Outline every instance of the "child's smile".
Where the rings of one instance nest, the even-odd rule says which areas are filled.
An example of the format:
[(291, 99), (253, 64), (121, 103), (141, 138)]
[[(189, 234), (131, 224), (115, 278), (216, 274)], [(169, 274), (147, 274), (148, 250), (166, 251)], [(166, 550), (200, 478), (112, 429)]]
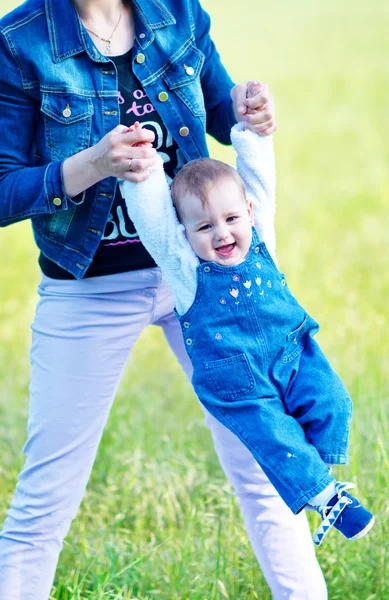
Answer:
[(245, 196), (233, 178), (225, 177), (209, 187), (205, 203), (194, 193), (187, 194), (184, 200), (180, 202), (180, 210), (182, 223), (184, 224), (187, 238), (195, 253), (203, 260), (227, 266), (241, 263), (245, 258), (251, 244), (253, 219), (251, 203), (247, 203)]

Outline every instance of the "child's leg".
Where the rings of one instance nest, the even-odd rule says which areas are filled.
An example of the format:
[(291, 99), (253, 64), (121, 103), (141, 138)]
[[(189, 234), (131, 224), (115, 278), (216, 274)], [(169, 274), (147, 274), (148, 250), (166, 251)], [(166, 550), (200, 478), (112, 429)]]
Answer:
[(352, 404), (347, 391), (342, 381), (332, 368), (317, 342), (311, 337), (307, 335), (303, 352), (295, 358), (293, 362), (282, 366), (278, 372), (278, 377), (282, 379), (282, 372), (290, 371), (284, 381), (286, 388), (284, 399), (287, 412), (296, 419), (303, 429), (308, 441), (316, 448), (322, 459), (327, 464), (346, 464), (348, 460), (348, 449), (349, 427), (352, 411)]
[[(349, 422), (351, 418), (352, 404), (346, 389), (338, 375), (334, 372), (319, 346), (312, 337), (306, 335), (304, 351), (295, 360), (291, 366), (291, 373), (285, 395), (285, 403), (288, 411), (301, 425), (309, 442), (315, 446), (323, 460), (328, 464), (346, 464), (348, 457)], [(345, 491), (353, 485), (333, 481), (322, 491), (309, 500), (309, 505), (320, 513), (323, 520), (314, 537), (315, 544), (320, 545), (329, 529), (333, 526), (349, 539), (358, 539), (366, 534), (374, 524), (374, 516)]]

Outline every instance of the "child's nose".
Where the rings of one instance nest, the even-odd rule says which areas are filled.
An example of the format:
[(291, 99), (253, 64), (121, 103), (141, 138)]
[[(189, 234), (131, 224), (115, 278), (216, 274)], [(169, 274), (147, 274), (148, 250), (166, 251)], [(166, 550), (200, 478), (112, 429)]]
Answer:
[(217, 239), (222, 240), (227, 239), (229, 236), (229, 230), (227, 224), (223, 223), (224, 224), (219, 224), (216, 228), (216, 232)]

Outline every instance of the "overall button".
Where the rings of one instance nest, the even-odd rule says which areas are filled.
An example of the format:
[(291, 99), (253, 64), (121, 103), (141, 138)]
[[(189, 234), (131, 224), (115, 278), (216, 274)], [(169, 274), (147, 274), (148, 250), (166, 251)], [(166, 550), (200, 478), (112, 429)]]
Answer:
[(61, 206), (62, 202), (61, 198), (57, 197), (56, 196), (53, 200), (53, 204), (58, 207)]
[(140, 33), (139, 36), (140, 39), (144, 39), (145, 37), (145, 33)]
[(194, 72), (193, 66), (192, 68), (191, 66), (184, 65), (185, 70), (187, 74), (187, 75), (191, 76), (194, 75), (195, 70)]
[(166, 102), (168, 99), (168, 93), (164, 91), (158, 94), (158, 99), (162, 102)]
[(255, 254), (258, 254), (259, 252), (259, 246), (256, 246), (254, 250)]
[(207, 273), (211, 272), (211, 268), (209, 266), (205, 266), (203, 270), (206, 274)]
[(190, 327), (190, 323), (188, 322), (184, 322), (183, 325), (184, 328), (187, 329)]
[(192, 339), (188, 338), (187, 340), (186, 338), (186, 345), (191, 346), (193, 343)]
[(141, 64), (145, 62), (145, 55), (143, 53), (139, 53), (136, 57), (136, 59), (135, 59), (138, 64)]
[(179, 131), (180, 136), (185, 137), (189, 135), (189, 128), (185, 126), (183, 127), (181, 127)]
[(283, 287), (287, 284), (286, 283), (285, 279), (283, 279), (281, 280), (281, 284)]

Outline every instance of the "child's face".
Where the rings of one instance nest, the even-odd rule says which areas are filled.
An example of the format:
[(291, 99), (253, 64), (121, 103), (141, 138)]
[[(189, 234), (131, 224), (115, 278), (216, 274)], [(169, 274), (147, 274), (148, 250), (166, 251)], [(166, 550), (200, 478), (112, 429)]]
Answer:
[(202, 203), (201, 199), (194, 193), (186, 194), (185, 198), (180, 202), (180, 212), (181, 220), (185, 228), (187, 238), (197, 256), (205, 261), (209, 261), (226, 266), (237, 264), (244, 260), (248, 252), (252, 237), (252, 227), (253, 223), (252, 204), (247, 202), (243, 192), (233, 178), (226, 177), (213, 184), (208, 191), (206, 203)]

